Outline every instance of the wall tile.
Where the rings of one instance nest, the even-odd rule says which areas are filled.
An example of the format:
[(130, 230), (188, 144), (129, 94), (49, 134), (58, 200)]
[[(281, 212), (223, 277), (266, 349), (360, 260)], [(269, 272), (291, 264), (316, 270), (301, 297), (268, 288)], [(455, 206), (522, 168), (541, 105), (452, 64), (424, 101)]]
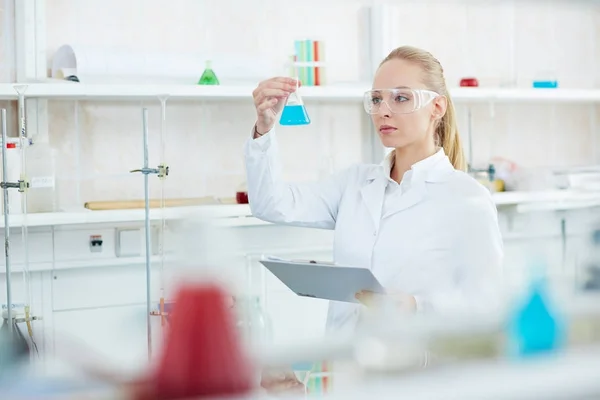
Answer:
[[(325, 40), (329, 82), (356, 81), (359, 75), (357, 11), (361, 2), (319, 4), (318, 13), (312, 7), (292, 8), (283, 2), (264, 0), (247, 4), (228, 0), (217, 7), (208, 1), (184, 0), (167, 4), (164, 0), (134, 1), (124, 4), (111, 0), (92, 0), (84, 5), (72, 0), (57, 0), (56, 7), (48, 7), (48, 58), (64, 42), (145, 51), (220, 53), (237, 54), (243, 66), (245, 56), (267, 60), (272, 67), (264, 76), (280, 70), (295, 39), (309, 37)], [(408, 1), (391, 9), (397, 23), (389, 34), (397, 39), (397, 45), (410, 44), (426, 48), (439, 58), (445, 68), (448, 87), (456, 86), (462, 76), (475, 74), (484, 86), (514, 84), (527, 88), (542, 69), (554, 70), (562, 87), (600, 87), (599, 73), (592, 68), (600, 55), (600, 5), (584, 6), (582, 2), (424, 2)], [(64, 181), (81, 178), (81, 196), (73, 196), (73, 185), (62, 184), (61, 198), (85, 200), (142, 198), (141, 176), (132, 176), (126, 171), (142, 166), (141, 105), (149, 108), (149, 150), (151, 167), (161, 162), (159, 101), (145, 103), (82, 102), (76, 106), (73, 102), (51, 102), (51, 143), (59, 152), (58, 168)], [(235, 102), (189, 102), (167, 101), (167, 131), (164, 155), (172, 174), (163, 184), (167, 197), (232, 196), (239, 184), (244, 181), (243, 147), (255, 118), (252, 104), (250, 100)], [(600, 145), (597, 137), (599, 112), (588, 106), (515, 104), (511, 105), (479, 105), (470, 107), (473, 162), (481, 167), (495, 157), (503, 157), (529, 168), (582, 165), (599, 161)], [(285, 178), (297, 181), (313, 180), (363, 160), (369, 133), (364, 131), (365, 115), (360, 105), (322, 103), (308, 100), (306, 105), (313, 124), (304, 128), (278, 127)], [(469, 107), (458, 105), (457, 113), (465, 149), (469, 150), (468, 119)], [(161, 186), (151, 179), (151, 196), (159, 196)], [(223, 23), (217, 13), (227, 6), (229, 22)], [(76, 114), (79, 130), (77, 137)]]

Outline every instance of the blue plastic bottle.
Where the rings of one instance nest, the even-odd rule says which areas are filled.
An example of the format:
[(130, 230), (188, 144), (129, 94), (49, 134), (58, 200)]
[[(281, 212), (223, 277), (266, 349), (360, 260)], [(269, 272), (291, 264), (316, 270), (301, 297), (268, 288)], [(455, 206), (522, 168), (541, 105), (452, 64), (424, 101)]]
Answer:
[(523, 301), (516, 309), (514, 314), (509, 323), (509, 339), (513, 354), (520, 357), (524, 357), (537, 354), (551, 352), (560, 348), (564, 344), (565, 331), (564, 322), (557, 311), (552, 306), (548, 287), (545, 279), (540, 277), (533, 280)]

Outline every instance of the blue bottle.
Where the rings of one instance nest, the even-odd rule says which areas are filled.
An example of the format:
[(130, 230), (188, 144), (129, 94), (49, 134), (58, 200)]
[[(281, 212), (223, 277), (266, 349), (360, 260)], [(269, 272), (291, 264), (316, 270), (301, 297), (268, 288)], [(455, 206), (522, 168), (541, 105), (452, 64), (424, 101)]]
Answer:
[(533, 83), (533, 88), (550, 89), (554, 89), (558, 88), (558, 82), (555, 80), (534, 80)]
[(552, 306), (547, 284), (544, 278), (534, 278), (523, 301), (517, 308), (509, 323), (509, 339), (514, 355), (524, 357), (551, 352), (560, 348), (564, 344), (565, 332), (564, 322), (557, 311)]

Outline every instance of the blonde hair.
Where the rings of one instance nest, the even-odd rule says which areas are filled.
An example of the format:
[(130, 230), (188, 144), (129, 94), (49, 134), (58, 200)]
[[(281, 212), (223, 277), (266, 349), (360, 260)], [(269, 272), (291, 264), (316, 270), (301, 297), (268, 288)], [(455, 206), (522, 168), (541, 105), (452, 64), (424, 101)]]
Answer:
[(424, 82), (428, 88), (447, 98), (447, 108), (446, 112), (436, 127), (435, 132), (437, 142), (444, 150), (455, 169), (465, 171), (467, 170), (467, 165), (458, 130), (456, 119), (456, 115), (453, 103), (446, 86), (443, 69), (440, 63), (433, 55), (426, 51), (421, 49), (409, 46), (403, 46), (395, 49), (382, 61), (380, 65), (392, 59), (400, 59), (408, 61), (420, 66), (424, 73)]

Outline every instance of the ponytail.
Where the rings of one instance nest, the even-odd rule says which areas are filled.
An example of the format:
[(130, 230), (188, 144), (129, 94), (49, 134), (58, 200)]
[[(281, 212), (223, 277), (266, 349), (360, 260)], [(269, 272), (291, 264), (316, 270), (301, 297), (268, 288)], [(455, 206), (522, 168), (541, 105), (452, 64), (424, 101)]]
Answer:
[(436, 134), (439, 145), (443, 148), (445, 153), (456, 170), (467, 171), (468, 167), (466, 161), (458, 129), (455, 110), (452, 100), (448, 94), (446, 94), (448, 104), (447, 107), (446, 112), (436, 129)]

